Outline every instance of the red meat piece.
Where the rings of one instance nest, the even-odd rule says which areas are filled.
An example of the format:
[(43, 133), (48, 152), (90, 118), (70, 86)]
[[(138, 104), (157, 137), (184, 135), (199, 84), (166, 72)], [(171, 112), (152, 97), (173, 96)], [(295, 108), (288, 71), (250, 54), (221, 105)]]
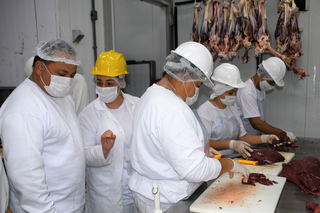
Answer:
[(281, 132), (277, 135), (279, 139), (280, 140), (273, 139), (272, 144), (274, 146), (279, 146), (281, 142), (283, 144), (289, 141), (290, 141), (290, 139), (287, 135), (285, 131), (283, 131)]
[(306, 208), (309, 210), (312, 210), (312, 213), (320, 213), (320, 204), (315, 203), (311, 202), (307, 202), (306, 204)]
[(247, 157), (246, 160), (258, 161), (258, 164), (262, 165), (267, 164), (271, 164), (277, 162), (281, 162), (285, 160), (285, 158), (280, 154), (276, 151), (270, 148), (262, 147), (252, 147), (253, 152), (251, 153), (251, 157)]
[(301, 190), (307, 193), (320, 196), (320, 160), (314, 157), (306, 157), (302, 160), (293, 160), (292, 162), (288, 163), (283, 163), (282, 165), (283, 167), (282, 176), (286, 177), (288, 180), (294, 183), (299, 186)]
[(264, 174), (258, 173), (250, 173), (248, 180), (248, 182), (246, 183), (242, 181), (242, 184), (246, 184), (255, 186), (255, 182), (256, 184), (257, 182), (264, 185), (273, 185), (273, 183), (274, 183), (278, 184), (277, 183), (276, 181), (272, 181), (267, 178)]

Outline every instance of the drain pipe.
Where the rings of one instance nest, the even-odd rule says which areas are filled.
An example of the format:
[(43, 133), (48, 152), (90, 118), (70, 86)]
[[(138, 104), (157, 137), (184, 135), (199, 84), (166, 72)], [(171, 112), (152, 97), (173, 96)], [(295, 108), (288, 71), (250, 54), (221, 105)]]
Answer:
[(95, 0), (91, 0), (92, 4), (91, 16), (93, 31), (93, 42), (94, 58), (94, 65), (97, 59), (97, 53), (96, 36), (96, 29), (95, 22), (97, 19), (97, 11), (95, 9)]

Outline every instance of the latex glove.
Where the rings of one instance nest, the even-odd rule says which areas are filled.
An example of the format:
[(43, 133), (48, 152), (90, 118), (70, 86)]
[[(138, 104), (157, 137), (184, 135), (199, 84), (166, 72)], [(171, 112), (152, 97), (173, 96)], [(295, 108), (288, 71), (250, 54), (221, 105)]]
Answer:
[(268, 143), (272, 144), (273, 139), (275, 139), (279, 141), (279, 138), (275, 135), (261, 135), (261, 141), (264, 143), (268, 142)]
[(296, 136), (291, 132), (288, 132), (286, 131), (287, 136), (290, 138), (290, 142), (295, 143), (297, 140)]
[(214, 158), (214, 155), (220, 155), (220, 153), (213, 148), (211, 146), (209, 149), (209, 157)]
[(250, 174), (250, 172), (246, 167), (239, 163), (238, 163), (234, 160), (232, 160), (234, 164), (233, 170), (232, 168), (229, 172), (229, 176), (231, 180), (232, 177), (233, 179), (234, 173), (238, 173), (242, 174), (244, 178), (243, 181), (243, 182), (247, 182)]
[(237, 140), (231, 140), (229, 144), (229, 148), (232, 149), (233, 149), (239, 153), (244, 157), (242, 158), (250, 157), (251, 155), (252, 154), (248, 153), (254, 151), (250, 148), (250, 144), (246, 142)]
[(109, 152), (113, 146), (115, 141), (116, 137), (111, 130), (108, 130), (104, 132), (101, 136), (101, 140), (102, 150), (105, 158), (106, 158)]

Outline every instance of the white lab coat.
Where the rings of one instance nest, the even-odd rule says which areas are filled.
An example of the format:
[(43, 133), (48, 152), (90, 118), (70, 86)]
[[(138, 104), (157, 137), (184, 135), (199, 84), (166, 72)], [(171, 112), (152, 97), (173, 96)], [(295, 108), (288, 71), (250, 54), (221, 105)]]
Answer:
[(85, 79), (81, 74), (77, 73), (74, 77), (69, 93), (74, 101), (76, 113), (79, 114), (89, 103), (89, 93), (87, 84)]
[[(124, 160), (124, 149), (125, 133), (119, 123), (107, 107), (104, 102), (97, 98), (84, 109), (79, 115), (79, 120), (82, 130), (86, 159), (87, 183), (86, 208), (86, 212), (91, 213), (110, 212), (114, 213), (123, 212), (123, 187), (122, 183)], [(104, 158), (101, 143), (101, 136), (106, 130), (111, 130), (116, 136), (115, 144), (114, 145), (108, 154), (107, 158)], [(139, 98), (127, 94), (123, 94), (125, 103), (131, 117), (133, 117), (133, 110)]]
[(2, 158), (0, 155), (0, 213), (5, 213), (8, 207), (9, 201), (9, 187), (7, 178), (6, 173), (4, 169), (3, 162), (2, 163)]
[(159, 186), (161, 203), (173, 204), (189, 196), (200, 186), (201, 182), (217, 178), (221, 170), (221, 165), (218, 160), (206, 157), (204, 151), (204, 143), (202, 130), (198, 121), (189, 106), (172, 92), (165, 88), (155, 84), (148, 88), (139, 101), (134, 111), (133, 130), (131, 153), (132, 165), (135, 171), (129, 181), (129, 187), (140, 199), (149, 205), (153, 205), (153, 194), (150, 192), (155, 185)]
[(253, 81), (250, 78), (245, 82), (247, 86), (243, 88), (238, 89), (236, 101), (234, 106), (237, 108), (239, 114), (244, 126), (247, 133), (250, 134), (255, 135), (259, 135), (263, 134), (263, 133), (253, 128), (249, 120), (249, 118), (260, 117), (261, 120), (265, 121), (266, 111), (266, 95), (265, 91), (259, 91), (255, 86)]
[(83, 144), (80, 127), (77, 118), (71, 96), (63, 98), (53, 98), (49, 96), (36, 84), (28, 79), (27, 79), (19, 85), (7, 99), (0, 109), (0, 134), (3, 145), (3, 151), (10, 187), (10, 208), (14, 213), (35, 212), (46, 212), (51, 213), (60, 212), (69, 213), (82, 212), (85, 201), (85, 158)]
[[(207, 101), (201, 105), (197, 110), (198, 113), (210, 137), (210, 139), (218, 141), (236, 140), (240, 137), (244, 136), (246, 133), (242, 122), (236, 108), (233, 106), (228, 106), (224, 109), (220, 109), (209, 102), (211, 101)], [(218, 151), (222, 154), (229, 154), (234, 153), (234, 149), (227, 149)]]

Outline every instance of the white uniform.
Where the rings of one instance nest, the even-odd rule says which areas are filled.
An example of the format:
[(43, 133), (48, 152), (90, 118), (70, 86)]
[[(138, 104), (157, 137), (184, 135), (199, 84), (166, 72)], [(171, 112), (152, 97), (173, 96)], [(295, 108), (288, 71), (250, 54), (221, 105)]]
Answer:
[[(116, 111), (108, 109), (105, 103), (98, 98), (88, 105), (79, 115), (79, 120), (82, 130), (86, 159), (87, 180), (86, 213), (112, 212), (113, 213), (123, 212), (123, 206), (134, 203), (131, 192), (128, 188), (127, 183), (130, 176), (133, 172), (130, 160), (130, 144), (133, 112), (135, 105), (139, 98), (127, 94), (123, 94), (124, 98), (123, 104)], [(107, 158), (104, 158), (101, 143), (101, 136), (106, 130), (111, 130), (116, 136), (115, 144), (108, 154)], [(126, 119), (127, 126), (122, 118)], [(129, 117), (125, 115), (128, 113)]]
[(255, 86), (252, 80), (250, 79), (249, 79), (245, 82), (247, 86), (243, 88), (238, 89), (237, 94), (236, 103), (235, 101), (235, 106), (237, 109), (241, 118), (246, 131), (249, 134), (256, 135), (260, 135), (263, 133), (253, 128), (249, 120), (249, 118), (260, 117), (261, 120), (265, 121), (266, 109), (266, 95), (265, 91), (259, 91)]
[(172, 92), (155, 84), (149, 87), (140, 100), (135, 109), (134, 115), (133, 126), (132, 146), (131, 150), (132, 156), (132, 164), (135, 172), (131, 177), (129, 181), (129, 187), (139, 198), (149, 205), (153, 205), (153, 194), (150, 192), (155, 185), (159, 186), (161, 203), (173, 204), (189, 196), (200, 186), (201, 182), (217, 178), (221, 170), (221, 165), (219, 161), (205, 156), (204, 149), (203, 133), (198, 121), (189, 106)]
[[(232, 140), (236, 140), (240, 137), (244, 136), (246, 133), (242, 122), (235, 107), (233, 106), (228, 106), (224, 109), (220, 109), (213, 105), (208, 101), (204, 102), (197, 110), (198, 113), (209, 135), (210, 139), (220, 141)], [(218, 151), (222, 154), (229, 154), (234, 153), (234, 150), (230, 149), (220, 150)]]
[(74, 77), (71, 87), (69, 92), (74, 102), (75, 106), (76, 113), (79, 114), (89, 103), (89, 96), (88, 87), (85, 79), (81, 74), (77, 73)]
[(0, 157), (0, 213), (5, 213), (8, 207), (9, 201), (9, 187), (7, 178), (5, 170), (3, 165), (1, 155)]
[(0, 135), (2, 140), (4, 153), (4, 158), (10, 185), (10, 208), (14, 213), (35, 212), (62, 212), (69, 213), (82, 212), (85, 201), (85, 158), (83, 144), (80, 127), (77, 118), (71, 96), (63, 98), (53, 98), (49, 96), (36, 84), (28, 79), (18, 86), (8, 98), (2, 106), (0, 110)]

